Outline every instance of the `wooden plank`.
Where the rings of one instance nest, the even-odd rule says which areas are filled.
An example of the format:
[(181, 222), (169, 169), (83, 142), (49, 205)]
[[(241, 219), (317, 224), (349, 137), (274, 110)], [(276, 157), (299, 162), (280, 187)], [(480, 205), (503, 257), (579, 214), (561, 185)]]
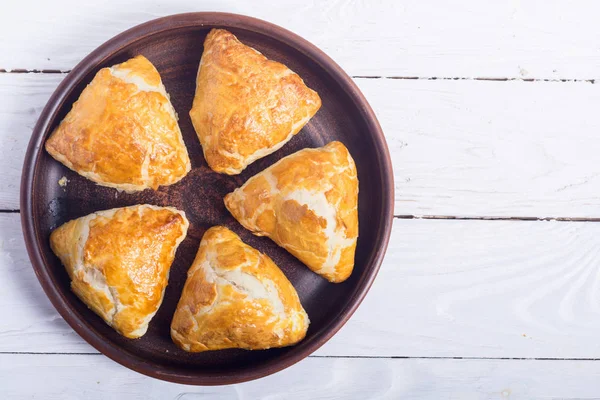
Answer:
[[(600, 85), (587, 83), (459, 81), (402, 80), (388, 79), (356, 79), (375, 110), (385, 132), (394, 166), (396, 194), (396, 215), (500, 216), (600, 218), (600, 197), (596, 194), (600, 181), (600, 164), (596, 161), (600, 150), (600, 120), (593, 117), (600, 106)], [(64, 76), (57, 74), (0, 74), (0, 155), (0, 209), (18, 209), (18, 190), (23, 156), (34, 124), (49, 96)]]
[[(392, 0), (379, 0), (375, 2), (337, 0), (324, 3), (314, 0), (291, 0), (275, 5), (270, 0), (202, 2), (188, 0), (173, 2), (138, 0), (122, 1), (108, 0), (98, 3), (73, 0), (57, 0), (49, 2), (27, 0), (19, 3), (20, 7), (4, 8), (0, 36), (11, 39), (0, 41), (0, 68), (49, 69), (68, 70), (99, 45), (113, 36), (139, 23), (170, 14), (193, 11), (222, 11), (246, 14), (271, 21), (297, 33), (319, 46), (352, 75), (416, 76), (427, 77), (499, 77), (565, 79), (598, 79), (600, 75), (600, 55), (596, 17), (600, 11), (598, 3), (593, 1), (551, 2), (483, 2), (475, 0), (457, 2), (400, 2)], [(26, 28), (27, 34), (14, 34)]]
[(377, 81), (359, 81), (359, 85), (374, 108), (385, 132), (393, 162), (395, 178), (396, 215), (435, 215), (529, 217), (600, 217), (600, 203), (596, 188), (600, 183), (600, 164), (596, 161), (600, 150), (600, 119), (591, 117), (600, 106), (600, 86), (587, 83), (456, 81)]
[(0, 74), (0, 205), (0, 209), (19, 209), (19, 191), (21, 172), (26, 149), (34, 126), (41, 112), (52, 93), (64, 76), (60, 74)]
[[(371, 291), (353, 318), (335, 337), (316, 353), (322, 356), (438, 356), (461, 357), (600, 358), (600, 317), (600, 224), (575, 222), (407, 220), (396, 219), (388, 252), (380, 273)], [(92, 348), (76, 335), (56, 313), (42, 291), (27, 260), (17, 214), (0, 214), (0, 294), (0, 352), (94, 352)]]
[(45, 400), (90, 399), (168, 399), (191, 400), (204, 398), (221, 399), (396, 399), (404, 398), (418, 400), (433, 399), (586, 399), (597, 398), (600, 375), (600, 362), (580, 361), (502, 360), (394, 359), (355, 359), (309, 358), (281, 372), (259, 380), (236, 385), (217, 387), (198, 387), (167, 383), (143, 376), (118, 365), (104, 356), (84, 355), (15, 355), (1, 354), (0, 359), (0, 374), (3, 384), (3, 395), (11, 399), (31, 398), (42, 392)]

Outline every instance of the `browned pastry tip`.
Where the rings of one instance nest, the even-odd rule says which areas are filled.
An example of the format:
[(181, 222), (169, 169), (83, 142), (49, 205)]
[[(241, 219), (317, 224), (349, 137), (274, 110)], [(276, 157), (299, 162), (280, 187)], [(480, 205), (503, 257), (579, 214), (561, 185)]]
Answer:
[(203, 149), (206, 161), (214, 171), (231, 175), (238, 174), (252, 162), (276, 151), (297, 134), (319, 109), (321, 102), (319, 95), (306, 86), (302, 78), (281, 63), (270, 60), (254, 49), (243, 44), (231, 33), (222, 29), (212, 29), (206, 38), (197, 76), (196, 91), (190, 116)]

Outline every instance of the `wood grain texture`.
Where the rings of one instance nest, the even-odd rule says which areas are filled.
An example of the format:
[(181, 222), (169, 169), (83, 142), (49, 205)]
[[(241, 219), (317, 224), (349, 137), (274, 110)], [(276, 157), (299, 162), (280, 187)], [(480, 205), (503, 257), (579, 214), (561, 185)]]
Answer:
[(376, 111), (389, 145), (393, 163), (396, 192), (396, 215), (432, 215), (530, 217), (600, 217), (600, 199), (597, 195), (597, 188), (600, 183), (600, 166), (596, 160), (600, 148), (600, 120), (592, 117), (600, 105), (600, 86), (587, 83), (458, 81), (408, 81), (377, 80), (358, 83)]
[[(135, 24), (178, 12), (215, 10), (247, 14), (282, 25), (315, 43), (354, 76), (435, 77), (460, 80), (357, 79), (358, 83), (380, 118), (395, 165), (397, 215), (502, 216), (600, 218), (598, 150), (600, 55), (596, 21), (600, 4), (592, 1), (558, 2), (479, 2), (443, 3), (349, 0), (322, 2), (302, 0), (241, 2), (236, 0), (116, 1), (93, 2), (24, 0), (2, 5), (0, 34), (10, 40), (0, 40), (0, 70), (69, 70), (99, 44)], [(369, 296), (345, 328), (316, 354), (323, 356), (423, 356), (600, 358), (600, 346), (597, 342), (600, 282), (600, 224), (555, 222), (396, 220), (388, 256)], [(0, 387), (5, 398), (101, 398), (246, 399), (333, 398), (490, 399), (599, 399), (600, 362), (567, 360), (413, 359), (356, 359), (310, 358), (282, 372), (255, 382), (219, 388), (197, 388), (166, 383), (134, 373), (99, 355), (0, 354)], [(24, 249), (18, 214), (0, 214), (0, 352), (94, 352), (57, 314), (38, 284)], [(0, 210), (18, 209), (18, 188), (23, 156), (36, 118), (64, 74), (0, 74)], [(489, 82), (472, 78), (550, 80), (554, 82)]]
[[(325, 3), (315, 0), (290, 0), (274, 4), (268, 0), (242, 2), (234, 0), (215, 1), (181, 0), (167, 2), (156, 0), (85, 2), (74, 0), (58, 0), (50, 2), (23, 0), (3, 8), (3, 22), (0, 26), (0, 36), (12, 39), (0, 41), (0, 69), (45, 69), (68, 70), (100, 44), (122, 31), (142, 22), (170, 14), (194, 11), (222, 11), (245, 14), (270, 21), (297, 33), (315, 44), (327, 53), (352, 75), (416, 76), (435, 77), (504, 77), (550, 79), (599, 79), (600, 63), (596, 18), (600, 5), (596, 2), (580, 0), (569, 2), (512, 1), (491, 3), (469, 0), (458, 3), (401, 2), (392, 0), (336, 0)], [(25, 28), (28, 34), (14, 35)]]
[(143, 376), (117, 365), (105, 357), (92, 355), (13, 355), (1, 354), (0, 359), (0, 372), (3, 384), (3, 395), (13, 400), (33, 398), (42, 392), (45, 400), (59, 400), (80, 399), (83, 394), (86, 399), (150, 399), (196, 400), (205, 398), (218, 400), (245, 399), (265, 399), (274, 400), (297, 399), (413, 399), (417, 400), (442, 399), (507, 399), (524, 400), (547, 399), (597, 399), (600, 374), (600, 363), (587, 361), (491, 360), (357, 359), (309, 358), (281, 372), (257, 381), (222, 387), (196, 387), (166, 383)]
[(0, 209), (18, 209), (20, 180), (25, 152), (34, 126), (42, 110), (55, 88), (65, 76), (56, 74), (44, 75), (22, 74), (0, 74)]
[[(386, 259), (372, 289), (357, 312), (340, 332), (315, 354), (323, 356), (403, 356), (573, 358), (600, 358), (600, 344), (597, 339), (600, 323), (600, 245), (597, 239), (600, 234), (600, 224), (575, 222), (407, 220), (396, 219)], [(94, 352), (57, 314), (40, 288), (26, 255), (20, 232), (18, 214), (0, 214), (0, 267), (0, 352)]]
[[(600, 120), (593, 117), (600, 106), (600, 85), (581, 82), (511, 82), (435, 80), (356, 79), (357, 83), (375, 110), (386, 136), (394, 166), (396, 200), (395, 211), (396, 215), (421, 215), (600, 218), (600, 198), (596, 193), (600, 182), (600, 166), (597, 162), (597, 155), (600, 151)], [(35, 122), (50, 95), (65, 75), (56, 74), (0, 74), (0, 168), (0, 209), (18, 209), (18, 192), (23, 156)]]

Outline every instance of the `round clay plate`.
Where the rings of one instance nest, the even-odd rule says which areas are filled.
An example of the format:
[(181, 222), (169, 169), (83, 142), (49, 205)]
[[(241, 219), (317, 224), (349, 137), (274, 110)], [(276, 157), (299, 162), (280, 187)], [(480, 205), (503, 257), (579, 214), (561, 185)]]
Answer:
[[(352, 81), (331, 59), (314, 46), (292, 33), (269, 23), (244, 16), (219, 13), (190, 13), (161, 18), (135, 27), (106, 42), (77, 65), (60, 84), (43, 111), (35, 128), (25, 159), (21, 189), (21, 216), (27, 248), (36, 274), (50, 300), (73, 329), (98, 350), (114, 360), (134, 370), (163, 380), (196, 385), (230, 384), (259, 378), (283, 369), (308, 356), (335, 334), (350, 317), (366, 294), (381, 264), (390, 234), (393, 214), (393, 180), (390, 158), (381, 129), (369, 105)], [(130, 194), (97, 185), (73, 172), (49, 156), (43, 149), (44, 141), (63, 118), (99, 69), (122, 62), (138, 54), (144, 55), (157, 67), (179, 117), (179, 122), (192, 164), (192, 170), (183, 180), (172, 186)], [(191, 225), (187, 237), (177, 251), (163, 303), (143, 338), (132, 340), (122, 337), (109, 327), (72, 293), (66, 271), (49, 247), (49, 232), (67, 221), (101, 210), (144, 203), (175, 207), (186, 212)], [(337, 284), (327, 282), (269, 239), (254, 236), (237, 223), (224, 207), (223, 197), (253, 176), (283, 157), (307, 147), (320, 147), (335, 139), (347, 146), (357, 165), (359, 182), (359, 236), (353, 273), (347, 281)], [(266, 57), (283, 63), (301, 76), (309, 87), (317, 91), (322, 99), (322, 107), (307, 125), (289, 142), (275, 153), (255, 162), (238, 176), (228, 176), (213, 172), (207, 165), (188, 114), (193, 102), (196, 76), (205, 37), (212, 28), (225, 28), (235, 34), (239, 40), (263, 53)], [(225, 225), (240, 235), (243, 241), (271, 257), (294, 285), (311, 320), (306, 338), (296, 346), (261, 351), (229, 350), (189, 353), (177, 348), (170, 338), (170, 323), (186, 278), (186, 273), (193, 260), (204, 232), (213, 225)], [(69, 184), (62, 188), (57, 182), (65, 175)]]

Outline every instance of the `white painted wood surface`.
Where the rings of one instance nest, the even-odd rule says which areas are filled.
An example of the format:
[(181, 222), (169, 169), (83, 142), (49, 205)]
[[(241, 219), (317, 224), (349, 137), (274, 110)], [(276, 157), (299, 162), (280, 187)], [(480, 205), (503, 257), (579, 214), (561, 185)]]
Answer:
[[(68, 70), (102, 42), (137, 23), (177, 12), (214, 10), (249, 14), (282, 25), (318, 45), (351, 73), (379, 116), (392, 154), (395, 175), (397, 216), (469, 217), (476, 220), (395, 219), (388, 254), (371, 292), (349, 323), (312, 357), (274, 376), (241, 385), (212, 388), (182, 386), (151, 379), (125, 369), (95, 351), (73, 332), (54, 310), (35, 278), (25, 251), (18, 212), (18, 190), (23, 155), (38, 115), (64, 73), (0, 73), (0, 395), (5, 398), (245, 399), (379, 399), (600, 399), (600, 223), (589, 221), (600, 218), (600, 122), (596, 115), (600, 107), (600, 32), (597, 21), (600, 2), (516, 0), (504, 2), (408, 2), (391, 0), (273, 1), (141, 0), (91, 2), (23, 0), (0, 5), (0, 70)], [(552, 221), (489, 221), (484, 217), (582, 219), (588, 222)]]
[(194, 11), (225, 11), (250, 15), (273, 22), (299, 34), (320, 47), (352, 75), (443, 77), (505, 77), (547, 79), (600, 79), (600, 35), (597, 28), (598, 3), (593, 1), (527, 0), (494, 1), (464, 0), (456, 2), (399, 1), (395, 0), (285, 0), (274, 3), (270, 0), (241, 1), (237, 0), (179, 0), (173, 1), (151, 0), (108, 0), (98, 1), (56, 0), (52, 1), (21, 0), (4, 5), (0, 35), (0, 68), (49, 69), (69, 70), (95, 48), (109, 38), (139, 23), (170, 14)]
[[(413, 400), (440, 399), (472, 400), (491, 399), (531, 400), (535, 398), (552, 399), (598, 399), (597, 386), (600, 379), (600, 363), (587, 361), (562, 361), (563, 369), (557, 368), (557, 363), (534, 360), (374, 359), (348, 359), (310, 358), (279, 373), (257, 381), (222, 387), (197, 387), (172, 384), (145, 377), (124, 368), (116, 368), (113, 362), (103, 356), (87, 355), (4, 355), (0, 356), (0, 374), (3, 378), (2, 394), (7, 398), (42, 398), (46, 400), (113, 399), (142, 400), (198, 400), (202, 399), (227, 400), (237, 399), (244, 400), (264, 399), (273, 400), (304, 399), (308, 400), (369, 399), (409, 399)], [(34, 385), (40, 376), (46, 378)]]
[[(600, 152), (600, 119), (595, 116), (600, 107), (600, 85), (583, 82), (568, 83), (550, 82), (365, 79), (355, 79), (372, 105), (385, 132), (394, 166), (397, 215), (414, 215), (600, 218), (600, 164), (597, 156)], [(0, 159), (0, 209), (17, 209), (19, 183), (23, 158), (32, 128), (48, 98), (65, 75), (59, 74), (0, 74), (0, 153), (11, 155)]]

